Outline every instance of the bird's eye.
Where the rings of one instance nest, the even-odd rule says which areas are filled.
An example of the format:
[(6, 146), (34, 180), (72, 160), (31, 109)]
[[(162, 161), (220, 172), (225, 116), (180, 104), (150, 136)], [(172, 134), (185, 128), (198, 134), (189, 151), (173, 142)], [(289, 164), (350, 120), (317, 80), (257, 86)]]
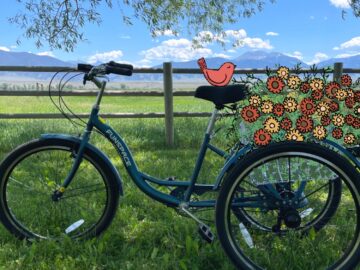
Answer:
[(230, 69), (230, 66), (226, 67), (229, 69)]

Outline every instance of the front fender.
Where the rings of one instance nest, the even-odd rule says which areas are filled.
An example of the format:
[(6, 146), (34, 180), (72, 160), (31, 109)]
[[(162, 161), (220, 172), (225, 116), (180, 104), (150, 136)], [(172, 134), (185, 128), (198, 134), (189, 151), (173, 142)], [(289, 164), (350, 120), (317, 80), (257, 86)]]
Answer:
[[(122, 197), (123, 193), (123, 190), (121, 178), (119, 174), (117, 169), (116, 169), (107, 155), (97, 148), (91, 144), (87, 143), (85, 147), (94, 153), (108, 165), (116, 179), (117, 184), (119, 185), (120, 194)], [(40, 140), (48, 140), (52, 139), (68, 141), (69, 142), (80, 145), (81, 141), (82, 140), (78, 137), (72, 136), (64, 134), (43, 134), (40, 136)]]

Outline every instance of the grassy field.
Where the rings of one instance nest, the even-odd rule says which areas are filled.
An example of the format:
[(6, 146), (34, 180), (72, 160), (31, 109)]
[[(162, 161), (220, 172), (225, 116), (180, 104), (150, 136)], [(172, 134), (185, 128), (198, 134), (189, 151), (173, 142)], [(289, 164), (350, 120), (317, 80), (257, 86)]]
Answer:
[[(197, 225), (190, 219), (180, 216), (173, 210), (148, 198), (138, 190), (126, 173), (112, 145), (95, 134), (91, 141), (109, 156), (119, 170), (122, 177), (125, 196), (121, 199), (118, 212), (111, 226), (100, 238), (82, 242), (75, 242), (68, 239), (58, 242), (43, 241), (30, 244), (17, 240), (0, 225), (0, 269), (160, 269), (235, 269), (216, 240), (211, 246), (204, 242), (197, 233)], [(175, 145), (172, 149), (165, 146), (164, 127), (164, 119), (135, 119), (107, 120), (110, 124), (118, 130), (128, 144), (140, 169), (149, 174), (163, 178), (175, 176), (179, 179), (188, 179), (191, 175), (207, 122), (207, 118), (175, 118)], [(45, 133), (65, 133), (78, 134), (83, 129), (74, 127), (66, 120), (0, 120), (0, 159), (18, 145)], [(102, 112), (163, 112), (163, 98), (141, 98), (137, 97), (119, 98), (104, 97)], [(0, 97), (0, 113), (41, 112), (57, 112), (47, 97)], [(297, 258), (297, 252), (294, 248), (286, 257), (280, 257), (283, 251), (277, 249), (272, 255), (272, 269), (311, 269), (307, 263)], [(174, 111), (211, 111), (211, 104), (189, 97), (176, 97), (174, 103)], [(199, 178), (199, 183), (212, 183), (222, 165), (222, 159), (210, 153)], [(94, 98), (84, 98), (66, 97), (68, 104), (76, 112), (88, 112)], [(216, 145), (225, 146), (224, 133), (220, 133), (215, 140)], [(215, 213), (211, 210), (201, 215), (212, 220)], [(214, 222), (208, 222), (216, 233)], [(326, 259), (326, 252), (317, 257)], [(313, 252), (305, 246), (303, 252)], [(314, 246), (311, 240), (308, 247)], [(308, 257), (315, 254), (303, 254)]]

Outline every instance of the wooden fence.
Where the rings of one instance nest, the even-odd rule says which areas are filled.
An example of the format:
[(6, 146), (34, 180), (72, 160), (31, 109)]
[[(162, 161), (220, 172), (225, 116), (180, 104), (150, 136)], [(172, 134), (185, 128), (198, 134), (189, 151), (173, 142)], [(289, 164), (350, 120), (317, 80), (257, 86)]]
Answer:
[[(156, 74), (163, 74), (163, 91), (115, 91), (107, 90), (104, 95), (107, 96), (163, 96), (165, 108), (164, 113), (156, 113), (152, 112), (146, 113), (114, 113), (102, 114), (103, 117), (110, 118), (165, 118), (165, 131), (166, 143), (171, 146), (174, 142), (174, 132), (173, 117), (203, 117), (210, 116), (211, 112), (173, 112), (173, 96), (193, 96), (195, 91), (173, 91), (173, 74), (201, 74), (200, 69), (181, 69), (173, 68), (171, 63), (167, 62), (163, 64), (163, 68), (154, 69), (144, 68), (134, 69), (133, 73)], [(11, 66), (0, 66), (0, 71), (33, 72), (70, 72), (77, 71), (72, 68), (66, 67), (45, 67)], [(0, 114), (0, 119), (38, 119), (63, 118), (62, 114), (36, 113), (23, 113), (21, 114)], [(32, 90), (26, 91), (15, 91), (0, 89), (0, 96), (48, 96), (47, 91)], [(360, 73), (360, 69), (344, 69), (342, 63), (335, 63), (333, 71), (334, 80), (338, 81), (343, 73)], [(73, 90), (63, 92), (63, 96), (95, 96), (98, 91), (90, 90)], [(235, 70), (235, 74), (263, 74), (267, 71), (264, 69), (245, 69), (241, 70)], [(86, 118), (90, 114), (77, 114), (79, 117)], [(318, 69), (317, 72), (325, 72), (321, 69)]]

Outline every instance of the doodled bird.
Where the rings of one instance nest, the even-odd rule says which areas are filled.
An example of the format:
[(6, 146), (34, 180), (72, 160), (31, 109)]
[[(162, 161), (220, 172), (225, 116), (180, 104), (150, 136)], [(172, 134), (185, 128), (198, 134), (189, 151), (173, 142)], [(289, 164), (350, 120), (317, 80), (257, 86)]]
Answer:
[(236, 66), (232, 63), (230, 62), (226, 62), (218, 69), (208, 69), (204, 58), (200, 58), (197, 62), (204, 76), (209, 83), (214, 86), (225, 86), (229, 83), (231, 79)]

